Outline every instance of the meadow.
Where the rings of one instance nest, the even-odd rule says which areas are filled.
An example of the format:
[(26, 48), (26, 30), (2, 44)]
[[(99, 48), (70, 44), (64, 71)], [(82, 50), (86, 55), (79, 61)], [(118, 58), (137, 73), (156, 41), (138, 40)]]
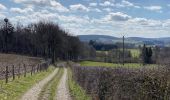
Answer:
[(131, 54), (133, 58), (139, 58), (140, 54), (140, 53), (139, 49), (127, 49), (130, 50)]
[(98, 67), (107, 67), (116, 68), (120, 67), (127, 68), (137, 68), (146, 67), (153, 68), (159, 65), (154, 64), (150, 64), (144, 65), (140, 63), (126, 63), (123, 65), (124, 64), (110, 63), (101, 62), (87, 61), (83, 61), (79, 63), (81, 64), (79, 65), (83, 66)]

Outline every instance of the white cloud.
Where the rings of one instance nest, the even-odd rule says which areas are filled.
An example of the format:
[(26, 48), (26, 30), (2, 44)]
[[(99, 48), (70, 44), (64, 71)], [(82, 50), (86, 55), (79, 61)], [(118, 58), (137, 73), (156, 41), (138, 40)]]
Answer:
[(111, 8), (105, 8), (102, 10), (109, 12), (113, 11), (112, 10)]
[(115, 6), (116, 7), (120, 8), (121, 7), (129, 7), (140, 8), (140, 6), (133, 4), (133, 3), (126, 0), (122, 0), (120, 3), (116, 3)]
[(122, 2), (123, 5), (132, 7), (133, 5), (134, 7), (134, 4), (128, 1), (124, 0)]
[(4, 19), (6, 16), (5, 15), (0, 13), (0, 19)]
[[(115, 6), (115, 11), (121, 10), (125, 10), (117, 7), (121, 7), (133, 8), (139, 8), (141, 7), (134, 3), (127, 0), (121, 0), (118, 2), (114, 2), (114, 0), (98, 0), (103, 2), (99, 3), (95, 3), (94, 0), (86, 6), (82, 4), (78, 4), (72, 5), (68, 8), (64, 6), (56, 0), (12, 0), (16, 3), (20, 3), (22, 8), (11, 8), (9, 11), (13, 12), (14, 16), (9, 19), (13, 22), (21, 21), (23, 24), (27, 24), (33, 22), (37, 22), (41, 20), (46, 21), (52, 21), (57, 23), (67, 30), (67, 29), (74, 34), (104, 34), (109, 35), (120, 36), (121, 34), (119, 33), (127, 33), (129, 37), (130, 36), (143, 36), (160, 37), (160, 32), (162, 37), (163, 36), (167, 36), (169, 35), (164, 35), (169, 33), (170, 31), (169, 26), (170, 28), (170, 19), (168, 20), (158, 20), (143, 18), (135, 18), (125, 13), (121, 12), (117, 12), (111, 13), (114, 9)], [(71, 15), (71, 12), (66, 15), (62, 13), (57, 13), (60, 12), (67, 12), (69, 11), (92, 11), (92, 13), (97, 12), (103, 12), (102, 14), (98, 14), (97, 18), (93, 17), (84, 16), (79, 12), (80, 14), (75, 16), (73, 12)], [(154, 8), (148, 8), (154, 11), (156, 11), (152, 9), (157, 9), (157, 11), (161, 11), (163, 9), (158, 7), (156, 8), (152, 7)], [(4, 17), (9, 14), (1, 13), (0, 11), (0, 17), (4, 18)], [(34, 11), (27, 11), (26, 8), (30, 8), (31, 6)], [(14, 14), (16, 13), (21, 13), (21, 15), (19, 16)], [(106, 13), (103, 11), (107, 11), (108, 15), (102, 15)], [(100, 4), (100, 8), (96, 7)], [(26, 12), (31, 12), (27, 14)]]
[(45, 8), (43, 7), (48, 7), (52, 9), (53, 10), (55, 10), (61, 12), (68, 12), (69, 10), (60, 3), (54, 0), (12, 0), (16, 3), (18, 3), (23, 4), (27, 6), (31, 6), (38, 7), (36, 6), (40, 7)]
[(97, 3), (89, 3), (89, 6), (94, 7), (98, 6), (97, 5)]
[(93, 10), (97, 11), (95, 12), (103, 12), (99, 9), (97, 8)]
[(49, 5), (49, 4), (51, 0), (12, 0), (16, 3), (20, 3), (28, 5), (33, 5), (40, 6), (44, 6)]
[(90, 8), (90, 11), (94, 11), (99, 13), (102, 12), (99, 8)]
[(148, 7), (143, 7), (146, 9), (152, 11), (161, 11), (162, 7), (160, 6), (146, 6)]
[(16, 3), (20, 3), (25, 2), (28, 0), (12, 0)]
[(126, 21), (130, 19), (132, 17), (128, 15), (121, 12), (117, 12), (115, 13), (110, 13), (107, 15), (106, 15), (104, 19), (107, 21)]
[(2, 4), (0, 4), (0, 10), (6, 10), (7, 8)]
[(101, 6), (105, 6), (103, 7), (110, 6), (114, 6), (114, 4), (109, 1), (105, 1), (105, 2), (98, 4)]
[(133, 23), (139, 25), (150, 27), (162, 27), (162, 22), (158, 20), (155, 20), (143, 18), (134, 18), (132, 19), (128, 22)]
[(67, 23), (72, 23), (83, 24), (87, 24), (91, 21), (89, 21), (89, 17), (87, 16), (82, 17), (73, 15), (66, 16), (62, 15), (58, 16), (58, 18), (59, 20)]
[(26, 24), (40, 21), (53, 21), (53, 22), (57, 20), (58, 18), (58, 14), (56, 13), (51, 13), (44, 10), (38, 12), (34, 12), (32, 13), (27, 15), (17, 16), (10, 18), (12, 22), (17, 23), (18, 21), (24, 23), (22, 24)]
[(163, 22), (163, 27), (165, 27), (169, 28), (170, 26), (170, 19), (168, 19)]
[(70, 9), (74, 11), (87, 11), (88, 13), (89, 10), (90, 9), (85, 6), (81, 4), (76, 4), (74, 5), (70, 5)]
[(130, 22), (132, 23), (136, 23), (142, 25), (148, 25), (148, 20), (145, 18), (133, 18), (135, 19), (131, 19)]
[(11, 8), (10, 11), (14, 13), (23, 14), (28, 14), (29, 12), (33, 12), (33, 9), (31, 8), (27, 8), (23, 9), (19, 8)]
[(68, 12), (69, 10), (65, 7), (60, 4), (60, 3), (53, 0), (51, 0), (50, 3), (53, 8), (54, 6), (54, 9), (60, 12)]

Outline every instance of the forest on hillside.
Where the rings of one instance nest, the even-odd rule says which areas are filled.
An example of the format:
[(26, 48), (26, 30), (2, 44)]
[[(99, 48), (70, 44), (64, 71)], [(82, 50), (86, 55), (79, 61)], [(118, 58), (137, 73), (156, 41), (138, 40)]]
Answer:
[(51, 58), (53, 62), (58, 59), (63, 60), (68, 60), (68, 59), (72, 60), (76, 60), (82, 58), (87, 58), (93, 55), (95, 51), (92, 47), (87, 44), (80, 41), (78, 37), (70, 35), (68, 32), (61, 28), (60, 27), (59, 25), (52, 22), (48, 22), (42, 21), (36, 23), (32, 23), (28, 25), (24, 25), (20, 24), (14, 25), (7, 19), (5, 19), (0, 21), (0, 52), (5, 53), (12, 53), (28, 55), (33, 56), (43, 57), (47, 59), (47, 58)]

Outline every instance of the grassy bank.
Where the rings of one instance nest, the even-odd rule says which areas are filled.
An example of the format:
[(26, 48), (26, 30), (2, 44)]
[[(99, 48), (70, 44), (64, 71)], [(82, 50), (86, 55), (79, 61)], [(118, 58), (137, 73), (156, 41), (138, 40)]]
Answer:
[(0, 88), (0, 100), (17, 100), (29, 89), (36, 83), (38, 82), (50, 74), (54, 69), (53, 65), (52, 67), (51, 65), (48, 70), (43, 72), (39, 72), (32, 75), (34, 76), (31, 76), (31, 74), (27, 74), (27, 77), (23, 77), (23, 76), (18, 79), (17, 77), (14, 81), (12, 81), (6, 84), (4, 81), (5, 80), (0, 80), (1, 87)]
[(71, 69), (68, 69), (68, 79), (69, 77), (68, 81), (70, 92), (72, 96), (74, 99), (75, 100), (91, 100), (91, 97), (87, 95), (83, 89), (74, 81), (72, 77), (72, 73)]
[(38, 100), (42, 100), (44, 98), (48, 98), (48, 100), (54, 100), (55, 99), (57, 87), (60, 80), (63, 74), (63, 70), (64, 72), (63, 68), (60, 68), (54, 78), (51, 79), (50, 82), (47, 83), (42, 90), (39, 96)]

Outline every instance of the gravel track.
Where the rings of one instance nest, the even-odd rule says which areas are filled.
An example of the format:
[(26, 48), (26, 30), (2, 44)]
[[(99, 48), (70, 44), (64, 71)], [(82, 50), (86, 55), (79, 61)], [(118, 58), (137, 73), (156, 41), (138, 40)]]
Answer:
[(68, 69), (64, 68), (64, 73), (60, 81), (57, 89), (57, 94), (56, 92), (57, 96), (56, 94), (56, 100), (72, 100), (70, 95), (69, 92), (69, 91), (67, 82), (68, 78), (67, 74), (68, 76), (67, 71), (67, 70)]
[[(23, 95), (20, 100), (38, 100), (38, 97), (43, 87), (57, 74), (58, 70), (58, 68), (56, 68), (53, 73), (52, 73), (48, 76), (36, 84)], [(63, 99), (58, 99), (61, 100)]]

